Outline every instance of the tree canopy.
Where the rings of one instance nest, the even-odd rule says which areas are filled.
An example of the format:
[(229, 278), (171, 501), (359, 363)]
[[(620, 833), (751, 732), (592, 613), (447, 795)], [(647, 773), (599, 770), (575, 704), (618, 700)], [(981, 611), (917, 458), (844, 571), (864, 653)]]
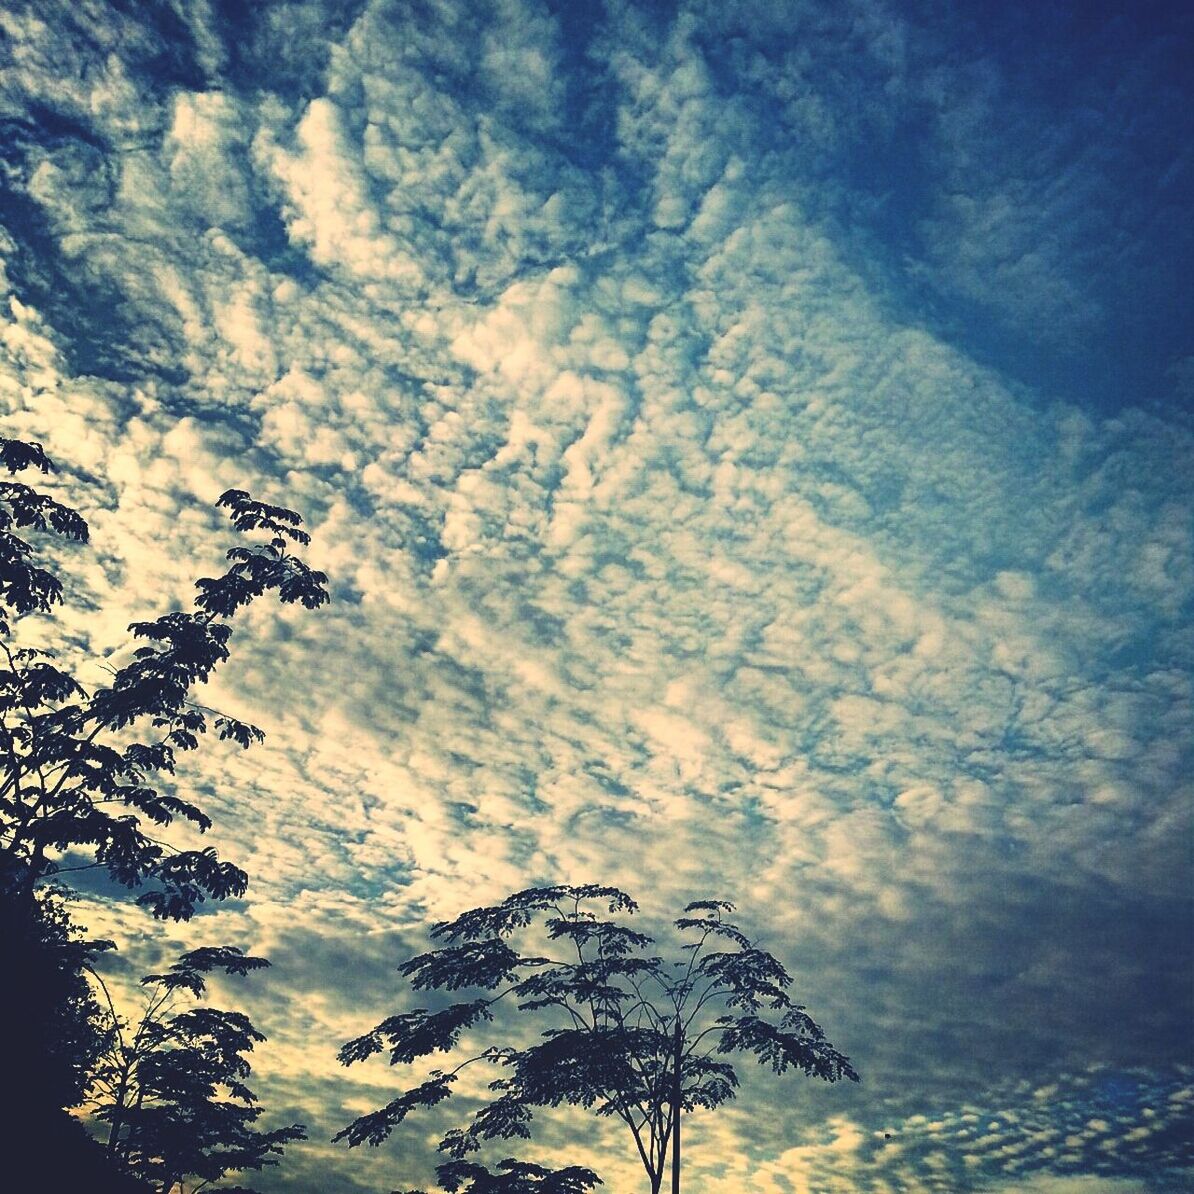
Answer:
[[(450, 1194), (584, 1194), (602, 1182), (591, 1170), (575, 1166), (552, 1170), (533, 1163), (507, 1158), (498, 1163), (496, 1172), (482, 1165), (462, 1160), (451, 1161), (437, 1167), (438, 1186)], [(411, 1190), (404, 1194), (425, 1194), (419, 1190)]]
[[(89, 692), (51, 652), (29, 644), (21, 620), (50, 612), (65, 598), (49, 543), (87, 543), (89, 532), (83, 516), (54, 497), (14, 478), (22, 472), (52, 473), (54, 467), (41, 445), (0, 436), (0, 590), (0, 945), (5, 971), (19, 978), (0, 985), (0, 1044), (24, 1082), (19, 1108), (11, 1114), (14, 1165), (28, 1160), (53, 1187), (127, 1191), (170, 1188), (171, 1173), (206, 1174), (256, 1168), (301, 1130), (257, 1133), (244, 1055), (261, 1036), (241, 1014), (198, 1008), (163, 1019), (166, 1003), (157, 1003), (137, 1033), (129, 1072), (136, 1107), (122, 1095), (111, 1104), (120, 1125), (106, 1154), (89, 1144), (64, 1113), (94, 1088), (120, 1048), (121, 1021), (111, 1006), (106, 1016), (86, 980), (96, 956), (114, 943), (85, 940), (72, 924), (60, 879), (73, 872), (98, 868), (129, 890), (158, 918), (188, 920), (202, 901), (244, 894), (248, 876), (210, 848), (183, 848), (159, 836), (177, 818), (204, 834), (212, 825), (206, 812), (173, 790), (178, 756), (196, 749), (208, 728), (245, 748), (264, 737), (258, 728), (195, 703), (191, 692), (229, 658), (234, 616), (266, 593), (313, 610), (328, 600), (326, 578), (295, 553), (309, 542), (298, 514), (231, 488), (217, 500), (238, 533), (251, 537), (228, 550), (222, 574), (198, 580), (194, 606), (130, 625), (136, 647), (108, 684)], [(222, 948), (193, 951), (156, 982), (169, 997), (203, 994), (202, 975), (214, 968), (240, 974), (264, 962)], [(150, 1156), (164, 1159), (159, 1170), (132, 1161)]]
[[(29, 532), (86, 542), (88, 526), (77, 512), (24, 483), (0, 480), (0, 751), (6, 762), (0, 790), (0, 844), (6, 882), (27, 887), (57, 870), (64, 851), (88, 852), (117, 882), (140, 891), (138, 901), (162, 918), (187, 919), (202, 900), (243, 894), (248, 878), (240, 868), (220, 860), (214, 849), (175, 849), (153, 838), (146, 828), (182, 818), (206, 833), (212, 821), (198, 806), (154, 784), (154, 776), (174, 773), (178, 754), (195, 749), (211, 722), (218, 735), (247, 747), (264, 736), (257, 727), (195, 705), (189, 693), (230, 656), (231, 620), (240, 608), (271, 591), (283, 602), (314, 608), (327, 601), (326, 578), (289, 549), (310, 541), (295, 512), (254, 500), (243, 490), (228, 490), (218, 500), (239, 533), (263, 532), (268, 541), (229, 549), (230, 565), (220, 577), (198, 579), (194, 608), (130, 624), (131, 634), (143, 643), (107, 686), (90, 693), (45, 650), (14, 645), (13, 629), (20, 616), (49, 610), (62, 600), (62, 582), (36, 559)], [(0, 463), (11, 475), (33, 467), (46, 474), (54, 468), (40, 445), (0, 437)]]
[(251, 1071), (247, 1055), (265, 1038), (243, 1013), (200, 1006), (211, 972), (242, 976), (269, 966), (268, 961), (228, 946), (199, 948), (185, 953), (165, 972), (147, 975), (141, 981), (148, 995), (138, 1017), (131, 1022), (120, 1014), (101, 979), (109, 1008), (108, 1047), (91, 1075), (89, 1100), (97, 1119), (108, 1124), (107, 1150), (125, 1168), (165, 1194), (190, 1177), (204, 1186), (228, 1175), (275, 1165), (286, 1143), (306, 1137), (302, 1124), (263, 1132), (255, 1126), (261, 1112), (246, 1081)]
[[(715, 1108), (734, 1098), (740, 1081), (730, 1057), (744, 1054), (780, 1073), (793, 1069), (826, 1081), (859, 1080), (848, 1059), (830, 1044), (819, 1026), (789, 994), (793, 980), (781, 963), (727, 919), (734, 906), (723, 900), (691, 902), (674, 924), (680, 945), (672, 960), (658, 956), (655, 940), (624, 923), (639, 907), (627, 894), (614, 887), (564, 885), (529, 889), (435, 926), (430, 935), (445, 944), (398, 966), (415, 991), (476, 992), (472, 997), (444, 1006), (395, 1013), (340, 1050), (345, 1065), (387, 1052), (391, 1065), (407, 1065), (441, 1052), (449, 1059), (375, 1112), (359, 1117), (336, 1136), (350, 1145), (379, 1144), (412, 1112), (449, 1100), (460, 1073), (473, 1064), (494, 1066), (493, 1096), (465, 1126), (447, 1131), (438, 1148), (460, 1162), (492, 1139), (529, 1138), (536, 1108), (575, 1106), (624, 1123), (654, 1194), (661, 1189), (670, 1157), (673, 1191), (679, 1191), (681, 1115)], [(543, 1022), (537, 1042), (524, 1047), (498, 1043), (480, 1047), (479, 1028), (497, 1021), (505, 1007)]]

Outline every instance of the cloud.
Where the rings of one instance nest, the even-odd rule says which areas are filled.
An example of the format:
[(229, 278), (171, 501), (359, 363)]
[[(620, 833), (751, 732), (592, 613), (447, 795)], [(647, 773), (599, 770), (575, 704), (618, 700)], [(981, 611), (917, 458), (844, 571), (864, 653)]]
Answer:
[[(229, 25), (222, 9), (189, 12), (187, 37), (166, 38), (166, 16), (52, 22), (10, 13), (11, 194), (0, 388), (13, 431), (44, 440), (93, 528), (94, 548), (70, 555), (79, 602), (58, 625), (94, 683), (130, 620), (181, 601), (227, 545), (210, 500), (233, 484), (304, 511), (337, 601), (316, 616), (252, 608), (236, 635), (234, 660), (203, 699), (266, 727), (268, 744), (248, 755), (216, 749), (179, 781), (216, 815), (220, 848), (253, 876), (246, 908), (199, 919), (178, 940), (223, 929), (276, 962), (246, 998), (271, 1039), (260, 1055), (264, 1101), (320, 1127), (266, 1188), (352, 1187), (427, 1172), (427, 1128), (364, 1160), (321, 1143), (348, 1117), (384, 1100), (387, 1080), (339, 1070), (335, 1047), (402, 1001), (393, 967), (435, 919), (541, 880), (620, 882), (658, 925), (695, 896), (727, 896), (798, 975), (804, 999), (865, 1074), (859, 1091), (782, 1086), (759, 1074), (725, 1121), (694, 1122), (693, 1172), (702, 1189), (959, 1189), (1007, 1180), (1124, 1182), (1189, 1160), (1143, 1110), (1168, 1092), (1190, 1013), (1189, 805), (1192, 552), (1189, 423), (1121, 394), (1115, 410), (1023, 387), (1016, 360), (979, 352), (952, 328), (972, 314), (1090, 345), (1105, 325), (1100, 171), (1062, 129), (1036, 157), (1009, 144), (1040, 114), (1028, 101), (994, 122), (1014, 79), (997, 55), (983, 64), (883, 6), (682, 6), (676, 15), (612, 3), (580, 33), (547, 5), (279, 7)], [(133, 955), (162, 948), (130, 910), (94, 897), (90, 919), (109, 918)], [(1104, 1112), (1100, 1074), (1116, 1072), (1140, 1095), (1129, 1114)], [(921, 212), (902, 241), (883, 221), (884, 189)], [(922, 196), (890, 164), (913, 141)], [(890, 267), (905, 252), (935, 304)], [(584, 1139), (568, 1120), (548, 1131), (555, 1151)], [(1058, 1082), (1068, 1102), (1041, 1107), (1029, 1092)], [(628, 1187), (612, 1154), (594, 1164)]]

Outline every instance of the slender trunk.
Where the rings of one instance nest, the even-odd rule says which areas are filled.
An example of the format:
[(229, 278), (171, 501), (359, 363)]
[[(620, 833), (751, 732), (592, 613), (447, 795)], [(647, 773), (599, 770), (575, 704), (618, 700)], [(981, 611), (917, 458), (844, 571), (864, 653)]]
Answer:
[(106, 1151), (113, 1154), (116, 1150), (119, 1133), (122, 1126), (121, 1120), (118, 1112), (115, 1111), (110, 1125), (108, 1137), (106, 1144)]
[(681, 1137), (680, 1133), (682, 1078), (682, 1027), (678, 1015), (674, 1037), (672, 1099), (672, 1194), (680, 1194), (681, 1152)]
[(119, 1086), (114, 1101), (113, 1113), (106, 1147), (108, 1152), (115, 1153), (119, 1146), (119, 1138), (122, 1127), (129, 1080), (129, 1063), (125, 1060), (122, 1064)]
[[(144, 1098), (144, 1087), (138, 1083), (137, 1098), (132, 1121), (129, 1140), (131, 1146), (136, 1135), (140, 1130), (142, 1122), (141, 1115)], [(143, 1148), (139, 1148), (138, 1163), (143, 1166), (145, 1157)], [(171, 1183), (164, 1187), (164, 1194), (168, 1194)], [(131, 1163), (131, 1148), (128, 1156)]]

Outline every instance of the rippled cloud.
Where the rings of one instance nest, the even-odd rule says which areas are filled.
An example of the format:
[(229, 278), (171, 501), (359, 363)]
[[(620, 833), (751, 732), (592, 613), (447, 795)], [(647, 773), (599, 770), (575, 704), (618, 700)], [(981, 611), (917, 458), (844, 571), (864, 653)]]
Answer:
[[(1114, 30), (932, 22), (915, 5), (605, 5), (599, 10), (512, 0), (489, 4), (14, 6), (4, 15), (5, 313), (0, 390), (14, 433), (43, 439), (92, 525), (94, 547), (71, 555), (79, 602), (62, 620), (94, 683), (132, 618), (185, 598), (192, 577), (217, 566), (222, 538), (210, 501), (232, 484), (303, 510), (336, 600), (316, 617), (252, 609), (210, 701), (266, 727), (267, 745), (247, 755), (216, 751), (182, 779), (216, 816), (221, 849), (251, 873), (249, 901), (178, 930), (179, 940), (235, 939), (274, 958), (246, 1003), (271, 1038), (259, 1058), (266, 1105), (314, 1126), (263, 1189), (368, 1189), (425, 1179), (433, 1160), (426, 1126), (369, 1155), (324, 1144), (346, 1120), (384, 1100), (396, 1074), (338, 1069), (335, 1047), (402, 1001), (394, 965), (425, 940), (426, 922), (539, 881), (618, 883), (660, 924), (695, 897), (724, 896), (799, 978), (803, 998), (865, 1076), (861, 1088), (824, 1090), (753, 1075), (734, 1111), (695, 1124), (688, 1161), (701, 1190), (1177, 1190), (1188, 1177), (1191, 968), (1192, 425), (1179, 403), (1190, 356), (1169, 271), (1190, 253), (1172, 206), (1189, 182), (1170, 65), (1184, 27), (1126, 23), (1121, 71), (1106, 49)], [(550, 1143), (630, 1191), (634, 1172), (563, 1120)], [(165, 949), (152, 926), (95, 892), (93, 915), (118, 923), (127, 955)], [(1059, 101), (1046, 75), (1080, 73), (1084, 51), (1096, 56), (1082, 94)], [(1126, 343), (1142, 325), (1123, 295), (1154, 312), (1149, 369)], [(1083, 388), (1073, 359), (1106, 360), (1124, 365)]]

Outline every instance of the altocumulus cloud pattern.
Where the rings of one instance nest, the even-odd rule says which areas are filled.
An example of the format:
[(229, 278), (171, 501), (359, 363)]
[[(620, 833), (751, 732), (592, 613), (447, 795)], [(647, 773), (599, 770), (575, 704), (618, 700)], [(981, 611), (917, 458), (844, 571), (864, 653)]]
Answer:
[[(326, 1143), (343, 1122), (391, 1097), (387, 1067), (339, 1070), (334, 1050), (397, 1003), (396, 960), (420, 948), (426, 923), (540, 881), (617, 883), (641, 900), (648, 928), (705, 894), (727, 897), (797, 976), (799, 992), (864, 1074), (849, 1090), (752, 1075), (737, 1105), (691, 1128), (688, 1182), (706, 1194), (981, 1190), (1137, 1194), (1194, 1186), (1191, 859), (1194, 356), (1191, 303), (1189, 17), (1160, 5), (954, 6), (862, 0), (811, 2), (71, 3), (9, 3), (1, 14), (4, 292), (0, 390), (11, 434), (43, 440), (92, 526), (95, 550), (71, 557), (80, 592), (64, 627), (97, 681), (127, 622), (185, 597), (195, 565), (216, 553), (215, 494), (236, 485), (304, 510), (336, 600), (320, 619), (249, 614), (236, 668), (211, 701), (265, 725), (270, 742), (189, 778), (220, 825), (221, 850), (254, 876), (249, 902), (218, 914), (220, 933), (274, 959), (243, 1003), (270, 1037), (255, 1066), (263, 1102), (312, 1128), (262, 1190), (363, 1191), (428, 1180), (430, 1116), (375, 1153)], [(97, 887), (83, 920), (118, 926), (128, 976), (210, 930), (209, 917), (163, 932)], [(629, 1158), (565, 1117), (543, 1135), (543, 1154), (593, 1164), (616, 1194), (638, 1189)]]

